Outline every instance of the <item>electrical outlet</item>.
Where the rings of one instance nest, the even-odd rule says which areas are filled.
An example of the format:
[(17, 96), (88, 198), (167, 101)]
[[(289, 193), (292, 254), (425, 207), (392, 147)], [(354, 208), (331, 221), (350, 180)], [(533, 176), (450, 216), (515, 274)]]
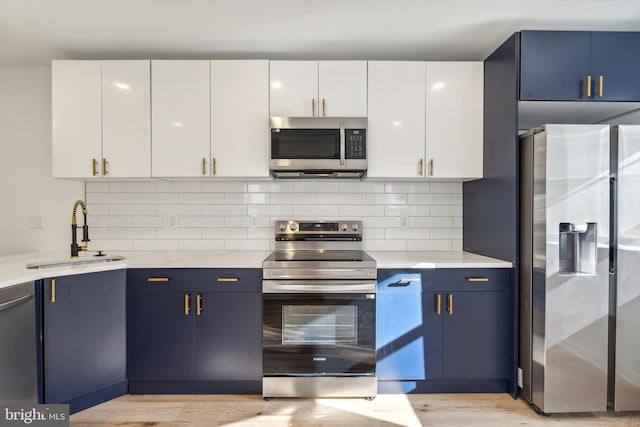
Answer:
[(178, 224), (178, 222), (177, 215), (165, 215), (164, 218), (164, 228), (176, 228)]
[(408, 228), (409, 219), (408, 216), (401, 216), (401, 228)]
[(258, 227), (258, 219), (257, 215), (251, 215), (250, 218), (250, 226), (251, 228), (255, 228)]
[(43, 219), (42, 215), (30, 215), (28, 216), (28, 220), (29, 228), (32, 229), (42, 229), (43, 227)]
[(523, 388), (523, 370), (519, 367), (518, 366), (517, 375), (517, 383), (518, 387)]

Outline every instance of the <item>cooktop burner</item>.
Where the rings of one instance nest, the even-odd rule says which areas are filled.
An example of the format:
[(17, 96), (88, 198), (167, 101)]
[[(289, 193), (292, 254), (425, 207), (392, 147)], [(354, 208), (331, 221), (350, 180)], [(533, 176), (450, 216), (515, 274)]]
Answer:
[(270, 258), (275, 261), (325, 261), (329, 262), (338, 261), (350, 261), (354, 262), (372, 259), (365, 252), (358, 250), (347, 250), (343, 251), (337, 250), (303, 250), (301, 251), (275, 251)]

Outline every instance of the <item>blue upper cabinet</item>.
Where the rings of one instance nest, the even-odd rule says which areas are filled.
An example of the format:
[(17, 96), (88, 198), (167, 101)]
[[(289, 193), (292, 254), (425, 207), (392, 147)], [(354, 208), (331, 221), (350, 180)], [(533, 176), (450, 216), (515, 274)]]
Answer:
[(626, 32), (583, 32), (561, 31), (521, 31), (520, 82), (520, 100), (549, 101), (640, 101), (640, 82), (637, 77), (640, 73), (640, 33)]

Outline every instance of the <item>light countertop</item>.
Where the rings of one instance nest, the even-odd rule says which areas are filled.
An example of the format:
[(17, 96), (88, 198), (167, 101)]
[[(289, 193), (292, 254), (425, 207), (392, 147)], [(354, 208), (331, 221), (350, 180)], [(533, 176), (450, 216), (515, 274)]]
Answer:
[[(26, 264), (68, 260), (68, 252), (50, 252), (32, 253), (0, 257), (0, 288), (6, 287), (21, 283), (47, 278), (127, 268), (261, 268), (263, 261), (272, 251), (139, 251), (133, 252), (119, 251), (107, 254), (124, 256), (125, 260), (89, 264), (73, 265), (39, 269), (27, 269)], [(377, 260), (377, 268), (395, 268), (399, 269), (414, 268), (426, 269), (431, 268), (512, 268), (512, 263), (461, 251), (397, 252), (382, 252), (372, 251), (368, 254)], [(93, 258), (93, 253), (81, 254), (81, 258)]]

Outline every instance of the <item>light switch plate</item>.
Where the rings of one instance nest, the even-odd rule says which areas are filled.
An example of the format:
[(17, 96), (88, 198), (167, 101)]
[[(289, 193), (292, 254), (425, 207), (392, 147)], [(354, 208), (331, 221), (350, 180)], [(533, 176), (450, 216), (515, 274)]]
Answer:
[(28, 216), (28, 224), (30, 229), (42, 229), (43, 227), (43, 215), (33, 214)]

